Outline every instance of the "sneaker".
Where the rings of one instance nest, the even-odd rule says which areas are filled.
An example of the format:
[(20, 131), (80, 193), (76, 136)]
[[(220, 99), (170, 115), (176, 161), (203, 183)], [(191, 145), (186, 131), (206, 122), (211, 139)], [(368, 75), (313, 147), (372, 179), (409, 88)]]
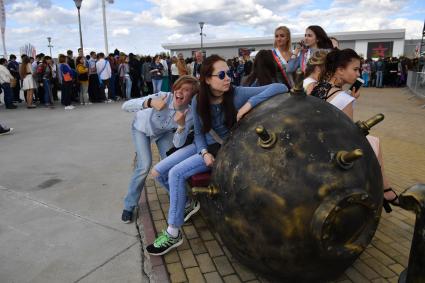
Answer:
[(130, 223), (132, 220), (133, 212), (131, 212), (133, 211), (123, 210), (122, 214), (122, 218), (121, 218), (124, 223)]
[(18, 107), (16, 105), (12, 104), (7, 106), (6, 105), (6, 109), (15, 109)]
[(184, 222), (187, 222), (190, 218), (193, 215), (198, 212), (200, 208), (200, 204), (199, 201), (192, 200), (190, 205), (189, 206), (185, 208), (184, 217)]
[(179, 229), (179, 233), (177, 237), (173, 237), (165, 231), (162, 231), (162, 232), (155, 240), (153, 244), (149, 245), (146, 249), (149, 254), (158, 256), (163, 255), (169, 252), (170, 250), (179, 246), (183, 243), (183, 239), (182, 234)]
[(0, 128), (0, 135), (5, 135), (9, 134), (13, 132), (14, 128), (10, 128), (6, 129)]
[(108, 99), (103, 102), (107, 103), (111, 103), (113, 101), (110, 99)]
[(67, 106), (63, 109), (68, 110), (73, 110), (75, 107), (71, 105)]
[(90, 105), (93, 103), (89, 101), (89, 102), (86, 103), (87, 106), (87, 104)]

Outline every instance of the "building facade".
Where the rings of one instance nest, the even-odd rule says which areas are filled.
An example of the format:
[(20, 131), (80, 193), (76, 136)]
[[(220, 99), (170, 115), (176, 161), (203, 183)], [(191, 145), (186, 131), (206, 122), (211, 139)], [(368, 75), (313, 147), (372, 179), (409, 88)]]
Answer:
[[(404, 55), (413, 58), (412, 45), (416, 45), (409, 41), (406, 45), (405, 34), (405, 29), (391, 29), (389, 30), (381, 30), (359, 31), (348, 32), (328, 33), (328, 36), (337, 38), (341, 49), (348, 48), (354, 49), (358, 54), (364, 57), (374, 58), (381, 57), (398, 57)], [(203, 47), (204, 53), (208, 56), (212, 54), (217, 54), (227, 59), (236, 57), (242, 55), (248, 51), (257, 51), (263, 49), (271, 49), (273, 46), (274, 36), (267, 36), (269, 37), (245, 38), (224, 40), (204, 41)], [(200, 42), (191, 42), (187, 43), (166, 43), (162, 44), (163, 48), (169, 50), (171, 55), (182, 53), (185, 58), (193, 57), (193, 53), (200, 49)], [(305, 36), (296, 34), (291, 36), (293, 44), (302, 40)]]

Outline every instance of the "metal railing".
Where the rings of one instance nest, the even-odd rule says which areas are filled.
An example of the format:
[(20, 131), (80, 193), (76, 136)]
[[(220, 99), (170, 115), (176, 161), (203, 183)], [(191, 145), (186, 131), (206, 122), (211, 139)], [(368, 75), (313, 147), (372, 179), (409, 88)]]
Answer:
[[(410, 99), (416, 96), (418, 96), (422, 98), (425, 98), (425, 68), (423, 68), (421, 72), (412, 71), (408, 71), (407, 81), (406, 84), (410, 91), (414, 93), (414, 94), (415, 95), (408, 99)], [(421, 106), (421, 108), (425, 108), (425, 104)]]

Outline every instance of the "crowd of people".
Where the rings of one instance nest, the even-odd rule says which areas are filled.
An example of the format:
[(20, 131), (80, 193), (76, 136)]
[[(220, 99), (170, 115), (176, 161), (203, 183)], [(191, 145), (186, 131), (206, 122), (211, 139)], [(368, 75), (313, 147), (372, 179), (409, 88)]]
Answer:
[[(55, 106), (55, 101), (59, 100), (58, 91), (61, 90), (60, 102), (66, 110), (73, 110), (76, 104), (86, 105), (94, 103), (124, 100), (144, 96), (161, 91), (169, 91), (176, 80), (183, 75), (190, 75), (199, 78), (203, 56), (201, 52), (196, 52), (193, 58), (184, 58), (182, 53), (172, 57), (166, 55), (146, 56), (137, 56), (131, 53), (127, 55), (117, 50), (107, 56), (102, 53), (92, 52), (85, 57), (79, 48), (77, 58), (73, 56), (72, 50), (68, 50), (66, 55), (59, 54), (57, 61), (41, 53), (34, 58), (23, 55), (19, 64), (15, 55), (10, 55), (9, 60), (2, 58), (0, 62), (0, 81), (6, 109), (16, 109), (18, 104), (23, 102), (20, 95), (22, 89), (27, 108), (32, 109), (40, 105), (51, 108)], [(286, 27), (282, 27), (277, 33), (274, 49), (268, 55), (266, 50), (260, 50), (255, 59), (250, 57), (249, 53), (242, 54), (241, 56), (226, 60), (232, 84), (236, 86), (242, 85), (247, 86), (254, 84), (255, 73), (261, 77), (272, 77), (274, 81), (285, 81), (287, 85), (291, 87), (293, 69), (297, 67), (305, 68), (306, 59), (310, 54), (298, 56), (299, 51), (308, 46), (311, 36), (306, 35), (305, 39), (295, 50), (291, 50), (290, 33)], [(364, 87), (400, 87), (406, 84), (407, 72), (413, 65), (410, 59), (403, 57), (389, 57), (372, 60), (371, 58), (361, 59), (361, 76), (364, 81)], [(338, 48), (338, 42), (336, 38), (328, 38), (328, 42), (319, 42), (311, 48)], [(276, 77), (264, 74), (270, 70), (268, 64), (277, 62), (278, 69), (289, 67), (288, 71), (284, 70), (276, 73)], [(320, 30), (315, 30), (319, 39), (324, 37)], [(298, 61), (291, 60), (291, 56), (297, 56)], [(253, 73), (254, 62), (257, 69)]]
[(91, 52), (86, 57), (79, 48), (77, 58), (73, 56), (72, 50), (68, 50), (66, 55), (60, 53), (57, 60), (53, 60), (50, 56), (45, 56), (42, 52), (34, 58), (25, 55), (21, 55), (21, 63), (18, 63), (15, 55), (10, 55), (9, 60), (2, 58), (0, 62), (0, 77), (1, 89), (4, 94), (5, 109), (16, 109), (18, 103), (22, 103), (21, 89), (28, 109), (32, 109), (40, 105), (51, 108), (55, 106), (55, 101), (59, 100), (58, 91), (61, 90), (60, 101), (66, 110), (73, 110), (76, 104), (86, 105), (94, 103), (119, 101), (144, 96), (161, 91), (169, 91), (173, 83), (181, 76), (189, 74), (199, 78), (199, 69), (203, 54), (197, 52), (194, 59), (186, 59), (180, 54), (171, 58), (165, 55), (148, 56), (140, 57), (133, 54), (126, 54), (117, 50), (107, 56), (102, 53)]

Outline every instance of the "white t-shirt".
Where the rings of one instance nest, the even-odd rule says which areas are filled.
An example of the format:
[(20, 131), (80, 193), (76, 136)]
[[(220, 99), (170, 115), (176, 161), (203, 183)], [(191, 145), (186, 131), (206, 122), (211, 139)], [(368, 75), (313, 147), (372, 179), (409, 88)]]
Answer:
[(306, 92), (308, 86), (312, 83), (317, 83), (317, 80), (314, 79), (310, 77), (308, 77), (304, 79), (303, 82), (303, 87)]
[[(101, 80), (106, 80), (111, 78), (111, 68), (109, 62), (102, 58), (103, 59), (99, 59), (96, 63), (97, 74), (98, 74)], [(106, 67), (105, 65), (106, 62)]]
[(178, 69), (176, 65), (176, 64), (173, 63), (171, 66), (171, 74), (175, 76), (178, 76), (179, 74)]
[(355, 98), (346, 92), (345, 91), (341, 91), (335, 95), (331, 100), (328, 100), (329, 104), (330, 103), (339, 109), (342, 110), (355, 100)]

